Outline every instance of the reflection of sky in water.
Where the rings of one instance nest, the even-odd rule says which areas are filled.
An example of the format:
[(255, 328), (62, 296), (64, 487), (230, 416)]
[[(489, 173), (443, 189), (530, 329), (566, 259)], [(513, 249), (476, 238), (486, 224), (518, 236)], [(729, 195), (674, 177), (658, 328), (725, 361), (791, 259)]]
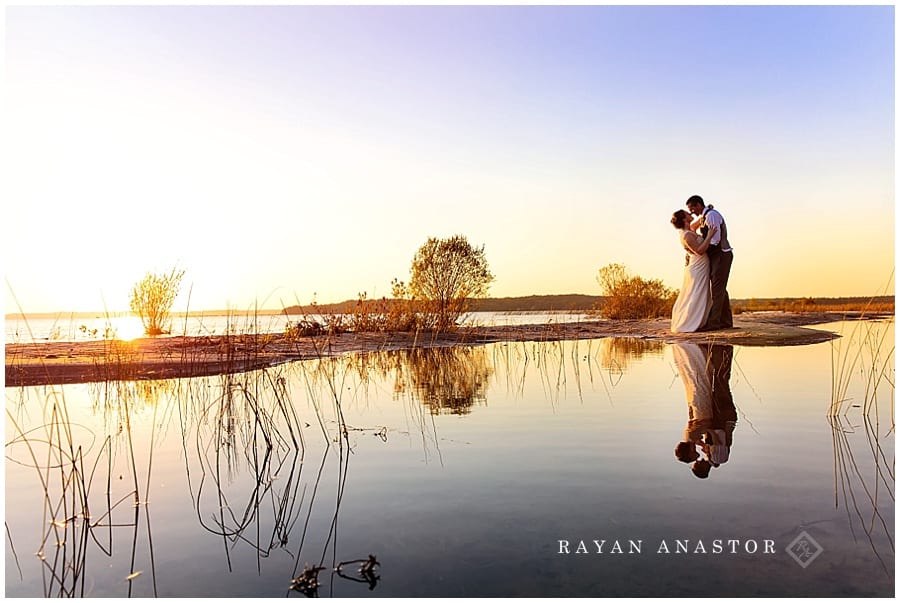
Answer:
[[(273, 380), (236, 376), (225, 389), (221, 377), (163, 384), (156, 407), (146, 403), (147, 389), (132, 398), (134, 446), (143, 499), (151, 428), (155, 424), (149, 503), (141, 510), (133, 595), (153, 595), (145, 513), (149, 515), (159, 596), (281, 596), (304, 562), (327, 565), (376, 554), (382, 578), (371, 594), (381, 596), (449, 595), (779, 595), (890, 594), (894, 586), (872, 549), (893, 569), (893, 554), (877, 516), (871, 544), (862, 526), (873, 522), (873, 510), (855, 470), (875, 495), (874, 458), (860, 409), (850, 407), (842, 432), (833, 432), (827, 414), (831, 393), (832, 344), (781, 348), (734, 347), (730, 387), (739, 415), (729, 460), (701, 480), (673, 456), (688, 419), (684, 385), (677, 373), (672, 347), (597, 340), (548, 344), (518, 343), (433, 353), (367, 355), (368, 380), (349, 359), (327, 364), (341, 402), (351, 451), (333, 444), (327, 453), (311, 400), (319, 402), (329, 435), (337, 434), (330, 385), (313, 374), (315, 363), (298, 364), (272, 372)], [(7, 461), (7, 520), (26, 581), (21, 581), (7, 545), (7, 595), (43, 594), (35, 552), (42, 519), (35, 472)], [(96, 410), (103, 386), (63, 386), (73, 420), (97, 436), (85, 458), (95, 460), (106, 433), (113, 434), (113, 491), (127, 493), (131, 477), (122, 414)], [(88, 595), (125, 595), (134, 529), (117, 527), (114, 554), (110, 559), (89, 544)], [(775, 539), (777, 555), (656, 555), (659, 541), (714, 539)], [(558, 555), (558, 539), (590, 540), (642, 539), (643, 555)], [(262, 454), (246, 455), (253, 431), (245, 401), (260, 400), (279, 436), (266, 466)], [(879, 435), (881, 469), (893, 471), (894, 446), (890, 415), (891, 395), (882, 388), (877, 425), (872, 411), (870, 430)], [(304, 451), (295, 457), (272, 389), (281, 376), (302, 427)], [(804, 528), (826, 549), (810, 567), (802, 569), (782, 550)], [(36, 421), (46, 388), (29, 388), (19, 405), (20, 390), (7, 389), (7, 407), (17, 419)], [(857, 467), (845, 469), (860, 513), (840, 492), (835, 506), (835, 443), (838, 439), (839, 463), (852, 453)], [(367, 596), (367, 585), (337, 578), (325, 571), (320, 594)], [(237, 420), (223, 431), (211, 428), (229, 390)], [(883, 481), (877, 490), (881, 515), (893, 534), (893, 502)], [(270, 546), (276, 517), (290, 518), (276, 538), (288, 534), (285, 546)], [(238, 539), (214, 535), (221, 520), (229, 527), (246, 526)], [(105, 491), (103, 462), (91, 491)], [(118, 515), (134, 520), (134, 510), (126, 500)], [(27, 456), (20, 445), (6, 450), (17, 461)], [(254, 466), (265, 466), (260, 482), (251, 478)], [(226, 500), (235, 516), (220, 513), (220, 500)], [(330, 532), (340, 494), (336, 532)]]
[[(89, 316), (61, 313), (53, 317), (41, 316), (23, 317), (19, 314), (7, 315), (5, 322), (5, 339), (7, 343), (25, 343), (47, 341), (78, 341), (116, 338), (128, 340), (142, 336), (142, 329), (139, 317), (129, 314), (118, 314), (107, 316), (100, 314)], [(322, 324), (326, 318), (315, 314), (286, 316), (279, 314), (258, 314), (236, 312), (230, 315), (191, 315), (186, 318), (182, 315), (173, 314), (170, 331), (174, 335), (219, 335), (227, 333), (283, 333), (288, 322), (293, 324), (302, 319), (316, 320)], [(482, 326), (498, 326), (532, 324), (554, 324), (562, 322), (576, 322), (588, 319), (585, 314), (562, 312), (473, 312), (460, 319), (463, 324)]]

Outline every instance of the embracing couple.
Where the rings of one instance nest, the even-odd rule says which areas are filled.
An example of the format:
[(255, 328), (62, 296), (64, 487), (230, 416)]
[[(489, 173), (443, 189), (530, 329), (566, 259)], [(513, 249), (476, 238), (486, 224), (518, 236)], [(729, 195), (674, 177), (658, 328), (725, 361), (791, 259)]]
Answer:
[(703, 332), (732, 328), (733, 324), (729, 298), (726, 289), (733, 259), (733, 252), (727, 237), (727, 228), (721, 214), (711, 205), (707, 206), (700, 196), (695, 195), (686, 200), (688, 211), (678, 210), (672, 215), (671, 222), (679, 232), (681, 243), (687, 253), (682, 287), (673, 308), (671, 332)]

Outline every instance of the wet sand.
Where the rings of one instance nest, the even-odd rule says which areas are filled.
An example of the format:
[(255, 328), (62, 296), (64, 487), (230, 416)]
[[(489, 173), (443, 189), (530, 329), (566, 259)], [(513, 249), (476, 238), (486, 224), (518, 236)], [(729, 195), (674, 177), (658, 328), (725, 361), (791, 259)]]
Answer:
[(274, 366), (288, 361), (337, 356), (344, 353), (493, 343), (507, 341), (549, 341), (619, 337), (630, 337), (668, 342), (685, 341), (753, 346), (803, 345), (836, 339), (837, 334), (807, 327), (812, 325), (857, 318), (849, 314), (762, 312), (736, 315), (733, 329), (708, 333), (676, 334), (669, 332), (669, 319), (614, 321), (605, 320), (513, 326), (475, 326), (461, 328), (451, 333), (349, 333), (292, 338), (277, 334), (147, 338), (128, 341), (50, 342), (5, 345), (5, 383), (6, 387), (118, 380), (159, 379), (231, 373)]

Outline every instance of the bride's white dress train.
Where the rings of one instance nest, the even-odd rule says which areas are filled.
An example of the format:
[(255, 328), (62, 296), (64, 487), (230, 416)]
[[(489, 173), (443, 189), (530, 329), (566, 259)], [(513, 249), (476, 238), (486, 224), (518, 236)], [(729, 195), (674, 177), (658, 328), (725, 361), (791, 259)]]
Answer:
[(684, 240), (685, 236), (694, 233), (681, 232), (681, 242), (690, 255), (689, 264), (685, 267), (682, 287), (673, 308), (671, 327), (671, 332), (694, 332), (705, 323), (710, 309), (711, 301), (709, 270), (709, 261), (706, 254), (698, 255), (690, 251)]

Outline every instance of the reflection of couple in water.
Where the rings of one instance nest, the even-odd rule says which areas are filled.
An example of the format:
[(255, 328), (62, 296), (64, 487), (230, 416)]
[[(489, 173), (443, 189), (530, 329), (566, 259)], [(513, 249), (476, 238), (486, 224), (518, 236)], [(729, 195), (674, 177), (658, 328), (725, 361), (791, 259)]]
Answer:
[(729, 345), (718, 345), (687, 343), (675, 343), (672, 347), (675, 362), (685, 387), (688, 409), (688, 420), (682, 440), (675, 448), (675, 455), (678, 460), (692, 464), (692, 472), (699, 478), (707, 478), (712, 467), (718, 467), (728, 461), (737, 417), (729, 382), (731, 374), (733, 347)]

